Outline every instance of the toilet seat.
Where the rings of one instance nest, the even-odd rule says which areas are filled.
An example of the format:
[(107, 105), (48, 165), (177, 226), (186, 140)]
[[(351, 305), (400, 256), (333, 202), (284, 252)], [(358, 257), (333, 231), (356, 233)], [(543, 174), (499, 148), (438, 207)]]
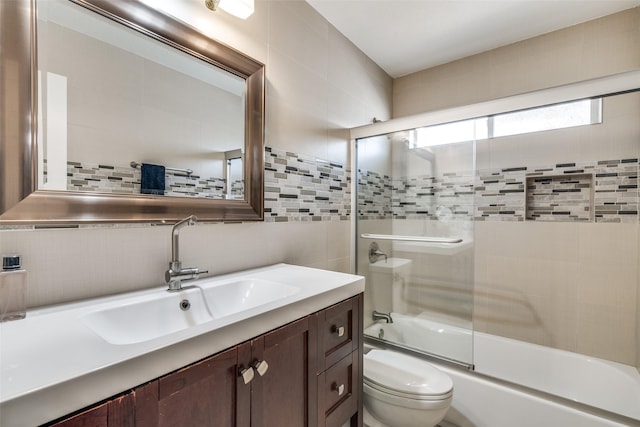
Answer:
[(365, 385), (384, 394), (401, 398), (422, 401), (434, 401), (451, 399), (453, 391), (453, 383), (450, 377), (427, 362), (416, 358), (392, 351), (373, 349), (364, 355), (363, 377)]

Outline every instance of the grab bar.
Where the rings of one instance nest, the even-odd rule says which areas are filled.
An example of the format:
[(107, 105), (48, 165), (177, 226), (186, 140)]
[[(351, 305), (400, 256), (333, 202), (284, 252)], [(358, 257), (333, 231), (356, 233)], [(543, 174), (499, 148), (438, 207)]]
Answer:
[(360, 235), (361, 237), (367, 239), (388, 240), (407, 241), (429, 243), (437, 243), (452, 244), (461, 243), (463, 240), (460, 238), (442, 238), (438, 237), (416, 236), (390, 235), (380, 234), (375, 234), (365, 233)]
[[(189, 175), (193, 174), (193, 170), (189, 169), (177, 168), (169, 167), (165, 167), (165, 170), (169, 170), (171, 171), (184, 173), (188, 175)], [(137, 168), (141, 167), (141, 163), (139, 163), (135, 161), (131, 161), (129, 165), (133, 168)]]

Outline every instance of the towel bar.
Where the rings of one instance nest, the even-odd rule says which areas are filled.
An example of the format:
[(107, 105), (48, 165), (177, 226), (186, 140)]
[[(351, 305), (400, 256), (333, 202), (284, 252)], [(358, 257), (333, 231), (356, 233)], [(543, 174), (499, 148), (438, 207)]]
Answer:
[(378, 234), (373, 234), (365, 233), (360, 236), (366, 239), (389, 240), (404, 241), (408, 241), (430, 243), (437, 243), (452, 244), (461, 243), (463, 240), (460, 238), (444, 238), (438, 237), (416, 236), (390, 235)]
[[(165, 167), (166, 170), (170, 170), (171, 171), (184, 173), (188, 175), (189, 175), (193, 174), (193, 170), (189, 169), (177, 168), (169, 167)], [(129, 165), (133, 168), (139, 168), (142, 164), (135, 161), (131, 161)]]

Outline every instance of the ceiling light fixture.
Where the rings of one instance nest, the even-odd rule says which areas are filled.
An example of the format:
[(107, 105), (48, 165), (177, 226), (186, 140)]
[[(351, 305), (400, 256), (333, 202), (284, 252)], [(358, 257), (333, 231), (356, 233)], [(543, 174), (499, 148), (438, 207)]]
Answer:
[(243, 19), (247, 19), (254, 11), (254, 0), (205, 0), (205, 6), (212, 11), (216, 11), (218, 7), (223, 10), (239, 18)]

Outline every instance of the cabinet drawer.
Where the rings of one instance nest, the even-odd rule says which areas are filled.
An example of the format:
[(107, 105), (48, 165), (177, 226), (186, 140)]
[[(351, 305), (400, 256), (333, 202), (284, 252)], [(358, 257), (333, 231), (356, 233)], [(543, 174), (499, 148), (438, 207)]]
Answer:
[(341, 427), (358, 409), (358, 401), (359, 391), (358, 376), (360, 359), (357, 350), (344, 358), (318, 376), (318, 397), (320, 402), (319, 409), (319, 427)]
[(358, 348), (359, 344), (359, 311), (358, 298), (356, 297), (337, 304), (324, 310), (317, 315), (319, 336), (318, 357), (318, 373), (322, 372)]

